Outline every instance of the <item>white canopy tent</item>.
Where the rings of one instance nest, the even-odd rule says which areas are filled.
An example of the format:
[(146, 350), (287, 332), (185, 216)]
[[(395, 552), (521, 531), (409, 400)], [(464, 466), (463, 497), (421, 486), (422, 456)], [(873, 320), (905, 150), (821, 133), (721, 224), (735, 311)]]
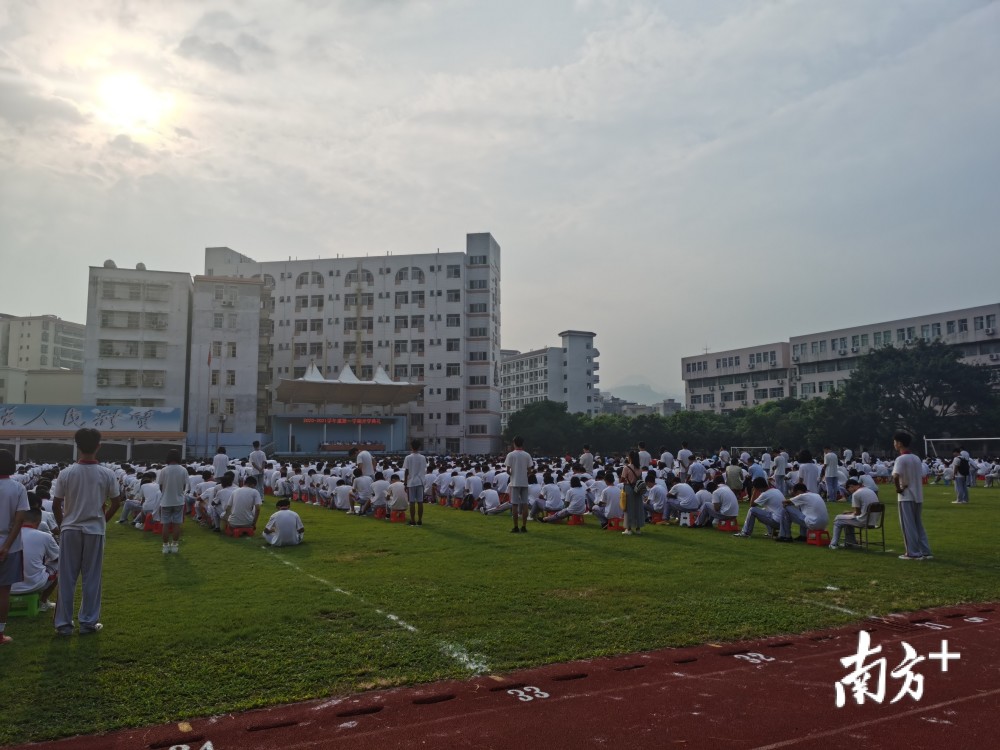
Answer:
[(392, 380), (380, 364), (377, 369), (372, 380), (360, 380), (349, 366), (345, 366), (337, 379), (326, 379), (314, 364), (310, 364), (304, 375), (297, 379), (280, 379), (276, 392), (277, 400), (284, 403), (325, 404), (349, 405), (360, 413), (362, 405), (396, 406), (415, 400), (423, 390), (424, 385), (407, 382), (397, 382)]

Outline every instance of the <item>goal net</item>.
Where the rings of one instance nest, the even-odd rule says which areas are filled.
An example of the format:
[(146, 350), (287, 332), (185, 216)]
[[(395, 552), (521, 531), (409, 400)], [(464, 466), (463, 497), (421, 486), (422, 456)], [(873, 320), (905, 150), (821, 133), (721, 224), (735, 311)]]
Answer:
[(967, 451), (971, 456), (976, 458), (989, 456), (993, 457), (1000, 456), (1000, 437), (980, 437), (958, 438), (948, 437), (950, 438), (925, 438), (925, 457), (938, 457), (951, 458), (954, 449)]

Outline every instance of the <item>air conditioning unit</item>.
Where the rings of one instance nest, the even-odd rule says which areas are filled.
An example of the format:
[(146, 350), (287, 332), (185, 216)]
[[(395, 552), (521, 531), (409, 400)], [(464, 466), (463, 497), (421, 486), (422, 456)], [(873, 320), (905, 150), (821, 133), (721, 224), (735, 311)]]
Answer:
[(993, 328), (985, 328), (984, 332), (985, 334), (986, 335), (991, 336), (995, 334), (995, 329)]
[(98, 378), (97, 381), (97, 385), (100, 387), (104, 387), (108, 386), (108, 382), (109, 382), (107, 378)]
[(800, 357), (798, 355), (794, 355), (791, 357), (791, 361), (794, 362), (798, 362), (800, 361)]
[(234, 301), (229, 299), (225, 299), (221, 301), (221, 306), (226, 307), (231, 307), (234, 305)]
[(752, 370), (753, 369), (755, 368), (755, 364), (753, 363), (749, 363), (747, 366), (747, 368)]
[(784, 379), (778, 379), (777, 382), (778, 385), (784, 385), (785, 383)]
[(750, 386), (755, 388), (758, 386), (758, 382), (751, 382)]
[(851, 350), (852, 353), (858, 353), (859, 351), (859, 347), (852, 347)]
[(741, 388), (745, 389), (748, 387), (746, 382), (742, 383), (740, 385)]
[(770, 362), (770, 366), (772, 367), (776, 367), (778, 363), (777, 362), (776, 360), (771, 360)]
[(163, 380), (159, 379), (152, 381), (152, 386), (155, 387), (163, 387)]
[(755, 405), (759, 404), (759, 402), (756, 398), (755, 400), (754, 398), (753, 403)]
[(989, 355), (989, 359), (992, 361), (996, 361), (1000, 360), (1000, 354), (992, 353), (990, 354)]
[(741, 405), (745, 406), (749, 404), (748, 403), (747, 400), (742, 400), (741, 403)]

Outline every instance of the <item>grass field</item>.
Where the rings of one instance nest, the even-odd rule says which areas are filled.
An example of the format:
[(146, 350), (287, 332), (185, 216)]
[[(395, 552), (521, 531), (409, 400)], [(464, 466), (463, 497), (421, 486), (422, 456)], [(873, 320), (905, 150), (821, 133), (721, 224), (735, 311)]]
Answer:
[(951, 488), (928, 487), (924, 518), (936, 560), (925, 562), (898, 561), (901, 543), (893, 496), (888, 500), (887, 554), (778, 544), (763, 539), (761, 526), (749, 541), (714, 531), (659, 526), (631, 539), (603, 530), (589, 516), (585, 527), (530, 525), (528, 534), (509, 535), (509, 519), (428, 506), (423, 527), (413, 528), (295, 504), (308, 529), (304, 546), (269, 551), (258, 538), (233, 540), (188, 523), (179, 555), (162, 556), (158, 538), (114, 524), (109, 529), (104, 571), (103, 632), (91, 637), (54, 638), (50, 614), (8, 621), (15, 643), (0, 649), (0, 745), (241, 710), (276, 703), (609, 654), (793, 632), (839, 624), (866, 616), (939, 605), (1000, 599), (1000, 552), (995, 531), (1000, 521), (1000, 489), (973, 489), (970, 506), (951, 506)]

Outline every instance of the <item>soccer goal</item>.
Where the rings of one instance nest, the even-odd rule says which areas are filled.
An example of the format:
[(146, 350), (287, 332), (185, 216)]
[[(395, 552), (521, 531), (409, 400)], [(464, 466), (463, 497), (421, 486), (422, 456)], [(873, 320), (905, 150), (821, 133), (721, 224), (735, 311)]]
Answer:
[(951, 458), (951, 452), (956, 448), (968, 451), (971, 456), (980, 457), (989, 455), (1000, 456), (1000, 437), (950, 438), (925, 438), (925, 457), (941, 457), (943, 452), (944, 457)]
[(757, 459), (765, 452), (770, 450), (770, 446), (732, 446), (730, 449), (731, 460), (735, 461), (739, 459), (740, 455), (744, 452), (748, 453), (756, 459)]

